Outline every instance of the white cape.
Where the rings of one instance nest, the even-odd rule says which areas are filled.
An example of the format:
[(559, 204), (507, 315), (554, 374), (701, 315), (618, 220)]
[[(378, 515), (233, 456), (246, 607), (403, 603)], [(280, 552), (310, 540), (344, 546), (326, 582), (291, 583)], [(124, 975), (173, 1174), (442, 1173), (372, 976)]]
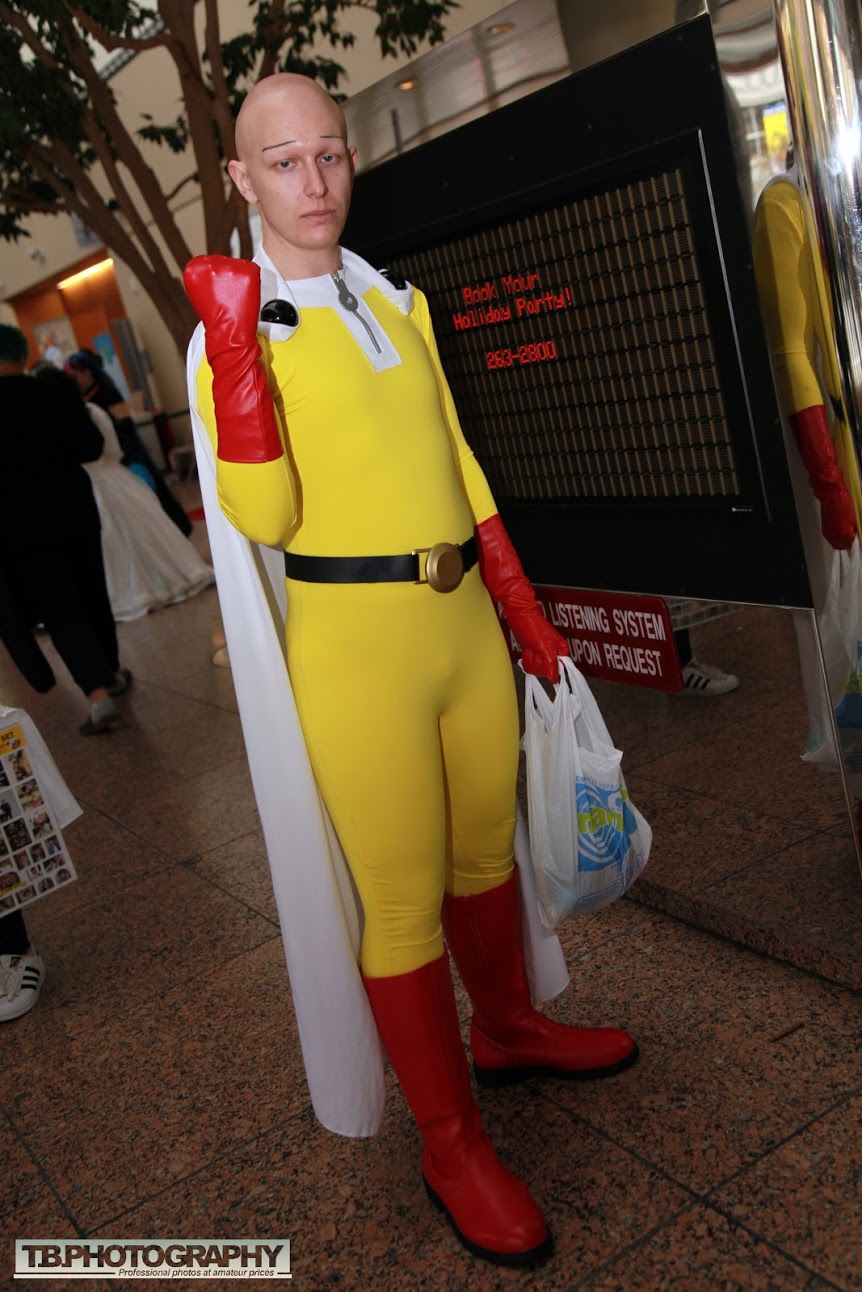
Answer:
[[(361, 932), (361, 910), (336, 834), (320, 797), (310, 766), (284, 657), (286, 601), (283, 552), (251, 544), (223, 516), (217, 498), (214, 452), (197, 408), (196, 377), (204, 355), (204, 331), (200, 324), (190, 343), (187, 366), (189, 399), (200, 484), (226, 639), (253, 784), (267, 848), (308, 1085), (316, 1116), (328, 1130), (350, 1137), (373, 1135), (381, 1123), (384, 1099), (384, 1053), (357, 967)], [(559, 994), (567, 985), (568, 975), (559, 941), (539, 920), (526, 826), (519, 812), (515, 843), (523, 902), (525, 957), (535, 1004)], [(273, 297), (271, 275), (264, 273), (263, 300)], [(369, 266), (368, 282), (385, 283)], [(351, 256), (351, 266), (365, 263)], [(265, 271), (270, 264), (258, 253)]]

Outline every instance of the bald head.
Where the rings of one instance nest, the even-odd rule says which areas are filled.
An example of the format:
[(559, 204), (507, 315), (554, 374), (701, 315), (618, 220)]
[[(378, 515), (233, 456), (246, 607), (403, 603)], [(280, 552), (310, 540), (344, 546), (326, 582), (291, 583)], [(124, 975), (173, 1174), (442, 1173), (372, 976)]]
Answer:
[(235, 135), (237, 158), (229, 163), (229, 172), (244, 199), (257, 205), (262, 224), (264, 248), (287, 279), (332, 272), (340, 266), (339, 239), (348, 215), (356, 153), (347, 145), (345, 115), (331, 97), (310, 78), (282, 72), (262, 80), (248, 93), (237, 118)]
[[(235, 137), (237, 158), (243, 162), (302, 134), (302, 126), (312, 115), (333, 132), (332, 136), (346, 143), (347, 131), (343, 112), (327, 92), (309, 77), (291, 73), (278, 73), (265, 78), (254, 86), (244, 100), (236, 120)], [(289, 133), (280, 138), (286, 128)]]

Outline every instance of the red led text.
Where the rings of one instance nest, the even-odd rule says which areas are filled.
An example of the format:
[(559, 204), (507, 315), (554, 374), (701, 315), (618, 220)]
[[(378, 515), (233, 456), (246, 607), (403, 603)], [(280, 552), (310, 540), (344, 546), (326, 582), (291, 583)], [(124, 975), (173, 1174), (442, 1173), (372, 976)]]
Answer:
[(469, 329), (485, 325), (508, 321), (512, 318), (511, 308), (507, 305), (501, 306), (489, 306), (485, 308), (472, 308), (452, 315), (454, 327), (458, 331)]
[(464, 285), (459, 289), (463, 308), (451, 314), (455, 331), (462, 331), (572, 308), (574, 303), (570, 286), (541, 290), (542, 286), (540, 273), (533, 271), (516, 275), (510, 274), (502, 275), (497, 282), (489, 279), (472, 285)]
[(572, 306), (572, 299), (570, 287), (564, 287), (560, 293), (556, 293), (549, 290), (540, 296), (535, 297), (515, 296), (514, 301), (517, 316), (532, 315), (551, 311), (567, 309)]
[(556, 344), (551, 340), (530, 344), (524, 344), (515, 349), (503, 348), (486, 352), (486, 363), (489, 370), (509, 368), (540, 362), (546, 362), (557, 358)]

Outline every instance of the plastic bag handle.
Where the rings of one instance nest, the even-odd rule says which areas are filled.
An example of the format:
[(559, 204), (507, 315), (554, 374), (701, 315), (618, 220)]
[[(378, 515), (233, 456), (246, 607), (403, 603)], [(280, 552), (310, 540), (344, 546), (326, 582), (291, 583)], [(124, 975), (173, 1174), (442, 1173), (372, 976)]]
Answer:
[(580, 702), (579, 712), (591, 728), (595, 736), (601, 740), (610, 748), (615, 748), (600, 708), (584, 676), (568, 657), (560, 657), (561, 674), (566, 674), (573, 691), (577, 692)]
[(554, 706), (538, 679), (532, 675), (525, 673), (525, 693), (527, 705), (535, 714), (546, 730), (550, 730), (554, 722)]
[[(525, 691), (527, 702), (533, 709), (546, 730), (551, 730), (557, 721), (562, 702), (561, 695), (568, 699), (574, 699), (578, 701), (580, 713), (580, 700), (569, 679), (566, 689), (566, 696), (561, 690), (561, 685), (564, 674), (560, 668), (560, 682), (554, 685), (554, 695), (553, 700), (549, 697), (539, 678), (525, 671), (522, 662), (518, 662), (525, 675)], [(569, 657), (560, 656), (558, 664)]]

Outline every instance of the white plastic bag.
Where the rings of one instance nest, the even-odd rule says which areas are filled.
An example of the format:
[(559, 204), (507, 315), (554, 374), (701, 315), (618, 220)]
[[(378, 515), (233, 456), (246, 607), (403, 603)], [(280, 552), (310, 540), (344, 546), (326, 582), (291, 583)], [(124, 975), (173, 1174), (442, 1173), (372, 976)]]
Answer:
[(526, 675), (525, 739), (529, 834), (540, 909), (545, 926), (554, 928), (568, 915), (590, 913), (608, 904), (624, 893), (645, 867), (652, 841), (652, 830), (629, 798), (621, 768), (622, 752), (615, 748), (585, 678), (568, 657), (559, 657), (560, 679), (552, 701), (537, 678)]

